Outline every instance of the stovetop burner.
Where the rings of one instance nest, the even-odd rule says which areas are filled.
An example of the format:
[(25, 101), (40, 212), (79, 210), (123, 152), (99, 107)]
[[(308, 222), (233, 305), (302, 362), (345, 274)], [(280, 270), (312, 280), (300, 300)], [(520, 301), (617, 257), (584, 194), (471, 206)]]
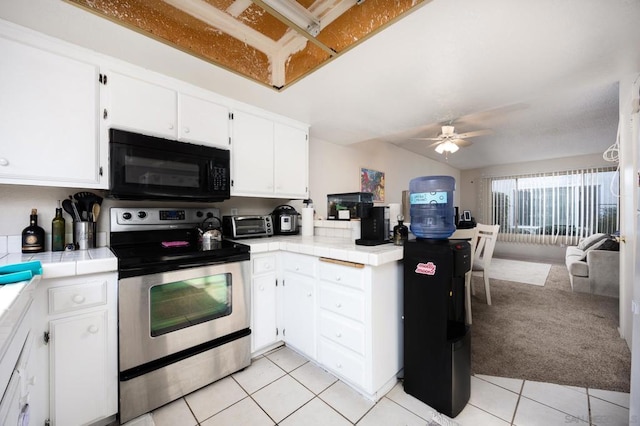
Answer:
[(111, 249), (118, 259), (118, 267), (120, 278), (230, 262), (250, 260), (250, 246), (223, 239), (210, 250), (202, 250), (198, 228), (206, 218), (219, 217), (219, 209), (196, 209), (138, 208), (134, 209), (122, 208), (111, 208)]

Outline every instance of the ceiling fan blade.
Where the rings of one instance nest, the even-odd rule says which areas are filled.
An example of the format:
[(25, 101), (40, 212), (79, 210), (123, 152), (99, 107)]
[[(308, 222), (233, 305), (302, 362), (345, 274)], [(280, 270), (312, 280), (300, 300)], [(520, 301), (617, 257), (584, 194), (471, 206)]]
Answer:
[(459, 138), (467, 138), (492, 134), (491, 130), (485, 129), (487, 130), (481, 130), (463, 133), (456, 136)]
[(473, 142), (462, 139), (457, 139), (453, 141), (457, 146), (462, 147), (467, 147), (473, 144)]
[(412, 138), (410, 139), (419, 140), (427, 140), (436, 141), (440, 141), (443, 139), (439, 138)]
[(438, 141), (436, 142), (435, 142), (427, 146), (427, 148), (430, 148), (438, 145), (444, 142), (442, 141)]

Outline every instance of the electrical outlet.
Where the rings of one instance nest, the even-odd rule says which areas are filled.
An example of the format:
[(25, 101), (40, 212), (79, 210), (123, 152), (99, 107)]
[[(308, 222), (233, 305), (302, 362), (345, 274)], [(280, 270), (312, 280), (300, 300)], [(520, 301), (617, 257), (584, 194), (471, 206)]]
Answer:
[(233, 208), (230, 210), (230, 214), (233, 215), (238, 215), (238, 210), (237, 208)]

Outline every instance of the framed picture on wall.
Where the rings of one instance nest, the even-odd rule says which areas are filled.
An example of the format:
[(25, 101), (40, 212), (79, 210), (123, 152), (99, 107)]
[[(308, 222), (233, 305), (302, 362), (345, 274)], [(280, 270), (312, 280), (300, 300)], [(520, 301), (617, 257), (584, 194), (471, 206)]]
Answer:
[(360, 192), (369, 192), (373, 194), (373, 202), (384, 202), (385, 198), (385, 173), (371, 169), (365, 168), (360, 168)]

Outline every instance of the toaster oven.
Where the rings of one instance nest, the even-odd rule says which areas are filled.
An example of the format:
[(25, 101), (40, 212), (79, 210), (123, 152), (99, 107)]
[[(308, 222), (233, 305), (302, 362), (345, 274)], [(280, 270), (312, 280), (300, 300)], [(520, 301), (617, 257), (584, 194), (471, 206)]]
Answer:
[(236, 215), (222, 217), (223, 235), (227, 238), (235, 239), (239, 238), (262, 237), (269, 237), (274, 235), (272, 223), (272, 217), (269, 215), (240, 216)]

